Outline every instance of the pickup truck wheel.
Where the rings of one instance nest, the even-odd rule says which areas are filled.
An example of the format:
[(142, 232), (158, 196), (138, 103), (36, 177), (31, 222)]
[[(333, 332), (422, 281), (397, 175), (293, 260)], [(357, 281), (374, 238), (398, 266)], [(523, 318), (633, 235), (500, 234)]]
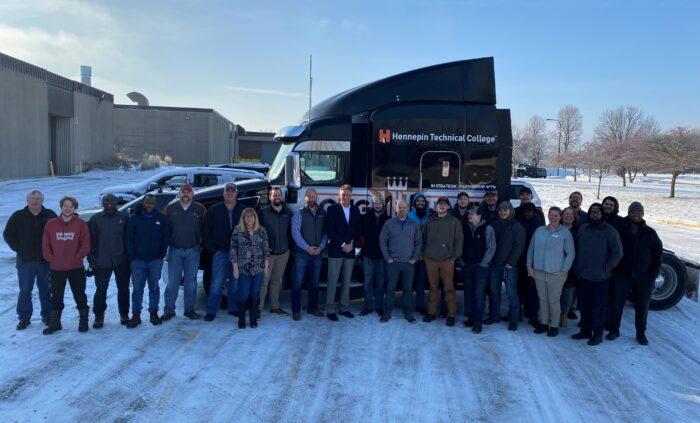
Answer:
[(685, 267), (678, 258), (671, 254), (664, 252), (662, 259), (662, 263), (661, 270), (655, 281), (655, 286), (652, 294), (650, 306), (650, 310), (666, 310), (676, 305), (685, 295), (687, 283), (687, 275)]

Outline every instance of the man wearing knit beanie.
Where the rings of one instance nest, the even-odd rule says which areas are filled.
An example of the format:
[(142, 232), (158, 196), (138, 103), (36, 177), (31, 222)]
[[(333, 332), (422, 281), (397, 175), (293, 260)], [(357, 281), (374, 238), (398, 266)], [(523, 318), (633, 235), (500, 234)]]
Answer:
[(643, 218), (645, 209), (641, 203), (635, 201), (628, 206), (628, 215), (625, 219), (620, 234), (623, 246), (623, 257), (620, 263), (621, 273), (619, 281), (615, 286), (611, 313), (610, 330), (605, 339), (613, 340), (620, 336), (620, 324), (625, 303), (629, 297), (634, 304), (635, 316), (636, 338), (641, 345), (648, 345), (648, 340), (645, 334), (648, 311), (652, 292), (654, 288), (655, 280), (660, 271), (662, 256), (662, 244), (656, 232), (646, 224)]

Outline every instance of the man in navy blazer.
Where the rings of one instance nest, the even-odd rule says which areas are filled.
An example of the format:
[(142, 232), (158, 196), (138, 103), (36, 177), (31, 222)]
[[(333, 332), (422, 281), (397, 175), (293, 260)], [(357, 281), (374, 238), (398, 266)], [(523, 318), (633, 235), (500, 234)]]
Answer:
[[(348, 309), (350, 302), (349, 293), (355, 254), (355, 248), (359, 234), (360, 220), (359, 210), (351, 204), (352, 194), (352, 186), (345, 184), (339, 188), (339, 203), (330, 206), (326, 212), (325, 229), (328, 239), (328, 268), (326, 306), (326, 316), (333, 321), (338, 321), (336, 310), (342, 315), (348, 318), (354, 318), (354, 316)], [(342, 282), (340, 300), (339, 305), (334, 301), (339, 278), (342, 274)]]

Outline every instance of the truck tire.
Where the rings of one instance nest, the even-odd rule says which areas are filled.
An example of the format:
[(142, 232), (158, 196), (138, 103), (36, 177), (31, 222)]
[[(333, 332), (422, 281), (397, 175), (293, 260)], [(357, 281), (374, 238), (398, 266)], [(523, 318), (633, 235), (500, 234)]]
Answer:
[(676, 257), (672, 253), (664, 252), (662, 258), (662, 264), (660, 273), (656, 280), (655, 288), (652, 294), (650, 306), (650, 310), (665, 310), (674, 306), (682, 299), (686, 292), (687, 280), (687, 273), (684, 264)]

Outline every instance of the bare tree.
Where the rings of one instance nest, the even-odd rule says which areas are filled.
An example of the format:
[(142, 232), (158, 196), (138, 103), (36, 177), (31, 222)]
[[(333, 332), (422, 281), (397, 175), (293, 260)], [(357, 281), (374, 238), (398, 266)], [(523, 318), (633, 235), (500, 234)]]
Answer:
[(600, 199), (600, 192), (602, 181), (602, 179), (611, 174), (614, 169), (614, 163), (608, 150), (608, 146), (600, 141), (587, 143), (584, 147), (581, 154), (582, 164), (589, 169), (589, 182), (591, 176), (598, 178), (597, 199)]
[(546, 122), (544, 118), (535, 115), (530, 118), (527, 125), (519, 131), (518, 156), (527, 163), (535, 166), (539, 165), (540, 161), (544, 159), (547, 153), (548, 146), (546, 128)]
[[(572, 105), (566, 105), (558, 112), (557, 119), (557, 139), (561, 144), (561, 151), (558, 152), (565, 155), (571, 150), (575, 149), (580, 144), (582, 133), (582, 116), (578, 108)], [(564, 159), (561, 163), (566, 171), (567, 164)]]
[(649, 168), (658, 171), (672, 173), (670, 198), (674, 198), (676, 181), (678, 176), (695, 170), (700, 169), (700, 129), (693, 129), (689, 127), (678, 126), (669, 130), (662, 134), (650, 137), (644, 140), (640, 155), (640, 160), (648, 164)]
[(623, 186), (626, 186), (627, 173), (632, 181), (641, 167), (639, 162), (635, 159), (639, 156), (635, 152), (635, 146), (644, 139), (659, 132), (658, 123), (654, 118), (645, 115), (638, 107), (628, 106), (611, 110), (607, 110), (601, 115), (599, 123), (595, 130), (595, 139), (604, 145), (607, 152), (612, 155), (615, 174), (622, 178)]

